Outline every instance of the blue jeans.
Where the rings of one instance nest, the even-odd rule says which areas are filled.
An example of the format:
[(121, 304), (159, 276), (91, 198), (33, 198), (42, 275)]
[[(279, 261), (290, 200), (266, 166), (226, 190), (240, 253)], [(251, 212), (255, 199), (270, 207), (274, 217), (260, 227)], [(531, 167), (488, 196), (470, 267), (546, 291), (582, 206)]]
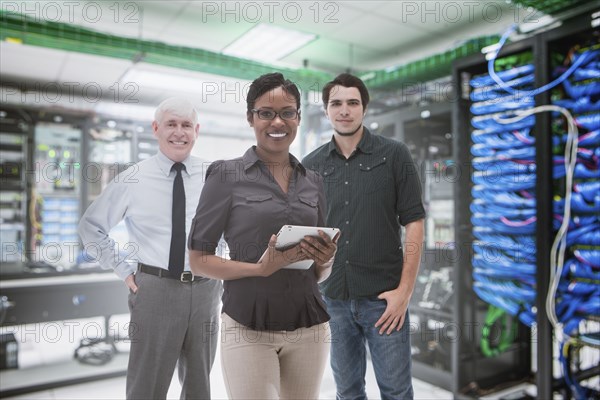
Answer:
[(379, 328), (375, 328), (375, 323), (385, 311), (387, 302), (376, 298), (353, 300), (335, 300), (325, 297), (328, 312), (331, 316), (330, 327), (332, 336), (331, 351), (331, 364), (336, 385), (336, 399), (341, 400), (358, 400), (367, 398), (365, 388), (366, 358), (366, 351), (365, 340), (369, 347), (375, 374), (382, 400), (393, 399), (410, 399), (414, 397), (411, 378), (410, 324), (408, 310), (403, 326), (399, 332), (395, 330), (389, 335), (385, 334), (379, 335)]

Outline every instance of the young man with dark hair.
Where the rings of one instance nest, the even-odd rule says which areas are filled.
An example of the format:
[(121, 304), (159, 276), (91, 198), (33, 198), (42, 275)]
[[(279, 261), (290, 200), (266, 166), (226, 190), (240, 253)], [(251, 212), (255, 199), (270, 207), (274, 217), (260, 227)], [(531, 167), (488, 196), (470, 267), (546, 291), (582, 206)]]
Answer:
[[(305, 157), (303, 164), (309, 169), (316, 170), (323, 177), (327, 201), (327, 226), (339, 227), (342, 233), (338, 241), (338, 249), (330, 277), (321, 286), (331, 319), (331, 362), (337, 389), (337, 399), (366, 399), (365, 385), (366, 357), (365, 340), (368, 344), (382, 399), (412, 399), (410, 334), (408, 306), (414, 287), (420, 261), (425, 213), (421, 196), (421, 186), (415, 165), (406, 145), (398, 141), (371, 134), (363, 122), (369, 100), (367, 88), (359, 78), (349, 74), (341, 74), (323, 88), (323, 102), (326, 114), (335, 132), (331, 140)], [(405, 226), (406, 233), (404, 246), (401, 240), (400, 227)]]

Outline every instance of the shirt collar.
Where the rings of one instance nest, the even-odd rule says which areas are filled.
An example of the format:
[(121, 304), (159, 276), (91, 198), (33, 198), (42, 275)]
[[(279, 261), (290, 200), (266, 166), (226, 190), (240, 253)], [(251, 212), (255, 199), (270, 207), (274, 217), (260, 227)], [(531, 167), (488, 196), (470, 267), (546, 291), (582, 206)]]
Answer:
[[(262, 162), (256, 153), (256, 146), (254, 145), (246, 151), (242, 158), (245, 172), (246, 171), (258, 162)], [(294, 170), (297, 169), (304, 175), (306, 175), (306, 170), (305, 168), (296, 157), (289, 153), (289, 160)]]
[[(373, 139), (372, 135), (368, 129), (363, 126), (363, 134), (361, 139), (357, 145), (356, 148), (362, 152), (370, 155), (373, 151)], [(328, 146), (328, 155), (333, 151), (339, 152), (335, 143), (335, 136), (332, 136), (331, 140)]]
[[(157, 154), (157, 162), (160, 170), (165, 176), (169, 176), (171, 172), (172, 167), (175, 162), (170, 159), (159, 150)], [(184, 160), (182, 162), (185, 166), (185, 173), (189, 176), (191, 175), (193, 167), (193, 163), (190, 155)]]

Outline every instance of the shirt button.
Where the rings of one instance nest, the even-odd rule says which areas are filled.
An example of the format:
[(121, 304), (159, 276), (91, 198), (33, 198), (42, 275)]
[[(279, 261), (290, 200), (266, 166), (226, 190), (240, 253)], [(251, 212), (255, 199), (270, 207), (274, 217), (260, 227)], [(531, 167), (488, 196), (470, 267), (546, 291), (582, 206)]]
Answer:
[(347, 224), (349, 224), (349, 221), (344, 222)]
[(346, 161), (345, 165), (348, 166), (349, 165)]
[(345, 261), (345, 264), (349, 264), (349, 261)]
[(368, 170), (370, 170), (370, 167), (365, 168)]
[(349, 201), (345, 201), (345, 205), (348, 205), (349, 203)]
[(350, 244), (349, 243), (348, 239), (347, 241), (345, 241), (346, 244)]
[(348, 185), (348, 181), (345, 181), (345, 184)]

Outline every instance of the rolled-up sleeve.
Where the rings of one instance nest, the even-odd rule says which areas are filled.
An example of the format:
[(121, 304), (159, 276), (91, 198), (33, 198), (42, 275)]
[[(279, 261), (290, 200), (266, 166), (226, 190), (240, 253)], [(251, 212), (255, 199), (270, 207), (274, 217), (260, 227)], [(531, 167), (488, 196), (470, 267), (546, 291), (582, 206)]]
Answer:
[(398, 143), (398, 155), (396, 159), (395, 171), (396, 171), (395, 177), (397, 194), (396, 211), (398, 215), (400, 224), (404, 226), (411, 222), (425, 218), (426, 214), (423, 206), (422, 195), (422, 189), (418, 170), (407, 147), (403, 144)]
[(117, 180), (110, 183), (100, 195), (88, 208), (80, 220), (78, 227), (78, 231), (84, 245), (85, 250), (88, 256), (100, 263), (101, 267), (106, 268), (112, 268), (120, 279), (124, 279), (135, 271), (134, 267), (127, 263), (124, 257), (121, 256), (115, 246), (115, 242), (109, 235), (110, 230), (120, 222), (124, 217), (127, 211), (128, 205), (128, 185), (123, 184), (121, 180)]
[(217, 161), (208, 168), (206, 176), (206, 181), (203, 188), (195, 215), (193, 219), (188, 240), (188, 249), (208, 252), (214, 254), (220, 239), (227, 225), (231, 208), (231, 182), (227, 182), (227, 175), (220, 172), (223, 165), (223, 161)]

